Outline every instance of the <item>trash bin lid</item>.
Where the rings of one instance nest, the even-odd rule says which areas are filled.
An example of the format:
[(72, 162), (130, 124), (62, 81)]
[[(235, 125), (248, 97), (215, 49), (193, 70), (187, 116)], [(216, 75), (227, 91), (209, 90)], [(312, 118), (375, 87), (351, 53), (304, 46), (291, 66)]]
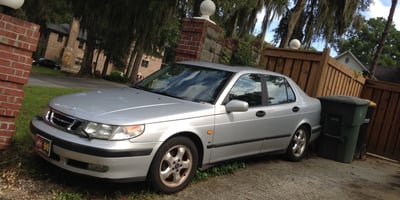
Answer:
[(335, 96), (327, 96), (319, 97), (320, 100), (323, 101), (335, 102), (340, 103), (354, 105), (360, 106), (369, 105), (369, 103), (367, 100), (356, 97), (350, 96), (339, 95)]
[(368, 99), (364, 99), (367, 101), (368, 101), (369, 105), (369, 107), (376, 107), (377, 105), (375, 102)]

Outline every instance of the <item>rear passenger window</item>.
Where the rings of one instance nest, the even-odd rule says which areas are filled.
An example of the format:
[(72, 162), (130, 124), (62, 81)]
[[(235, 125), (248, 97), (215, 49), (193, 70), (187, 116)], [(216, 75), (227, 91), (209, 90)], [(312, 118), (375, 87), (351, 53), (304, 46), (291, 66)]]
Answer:
[(277, 76), (267, 75), (266, 78), (266, 83), (268, 103), (270, 105), (274, 105), (293, 102), (296, 100), (293, 90), (285, 78)]

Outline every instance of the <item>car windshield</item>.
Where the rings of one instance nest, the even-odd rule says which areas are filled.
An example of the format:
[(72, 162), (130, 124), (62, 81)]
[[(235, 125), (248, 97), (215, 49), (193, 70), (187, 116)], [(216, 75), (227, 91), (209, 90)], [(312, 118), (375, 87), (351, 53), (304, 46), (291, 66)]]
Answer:
[(231, 76), (232, 72), (225, 71), (207, 68), (202, 67), (178, 64), (174, 64), (165, 67), (134, 85), (133, 87), (144, 90), (177, 98), (198, 102), (214, 103), (222, 89)]

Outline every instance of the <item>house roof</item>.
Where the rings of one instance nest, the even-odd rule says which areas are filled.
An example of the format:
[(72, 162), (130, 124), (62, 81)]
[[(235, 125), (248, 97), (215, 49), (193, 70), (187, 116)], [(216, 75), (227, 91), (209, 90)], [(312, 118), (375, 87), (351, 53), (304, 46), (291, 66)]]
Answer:
[[(55, 32), (66, 35), (68, 36), (70, 32), (70, 24), (53, 24), (50, 23), (46, 24), (47, 29), (52, 31)], [(78, 39), (82, 40), (86, 40), (87, 36), (87, 32), (80, 29), (78, 35)]]
[(357, 64), (360, 64), (358, 65), (364, 69), (362, 70), (364, 70), (369, 73), (370, 73), (370, 70), (361, 63), (357, 58), (351, 51), (348, 50), (344, 52), (335, 57), (336, 61), (337, 60), (343, 57), (348, 56), (349, 56), (356, 61)]

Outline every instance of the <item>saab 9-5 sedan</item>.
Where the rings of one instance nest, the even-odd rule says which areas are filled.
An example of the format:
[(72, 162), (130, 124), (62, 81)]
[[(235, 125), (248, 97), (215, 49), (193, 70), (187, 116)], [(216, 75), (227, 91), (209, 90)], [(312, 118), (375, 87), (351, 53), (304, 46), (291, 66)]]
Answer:
[(104, 179), (123, 181), (150, 181), (155, 190), (167, 193), (178, 192), (188, 185), (198, 168), (206, 168), (221, 162), (257, 154), (272, 153), (286, 154), (287, 158), (293, 161), (299, 161), (305, 156), (308, 145), (320, 135), (320, 114), (321, 106), (319, 100), (308, 96), (289, 78), (281, 74), (250, 67), (234, 67), (211, 63), (188, 61), (168, 65), (134, 85), (121, 88), (97, 90), (62, 96), (52, 99), (43, 114), (32, 119), (31, 124), (32, 136), (37, 153), (46, 160), (59, 167), (76, 173)]

